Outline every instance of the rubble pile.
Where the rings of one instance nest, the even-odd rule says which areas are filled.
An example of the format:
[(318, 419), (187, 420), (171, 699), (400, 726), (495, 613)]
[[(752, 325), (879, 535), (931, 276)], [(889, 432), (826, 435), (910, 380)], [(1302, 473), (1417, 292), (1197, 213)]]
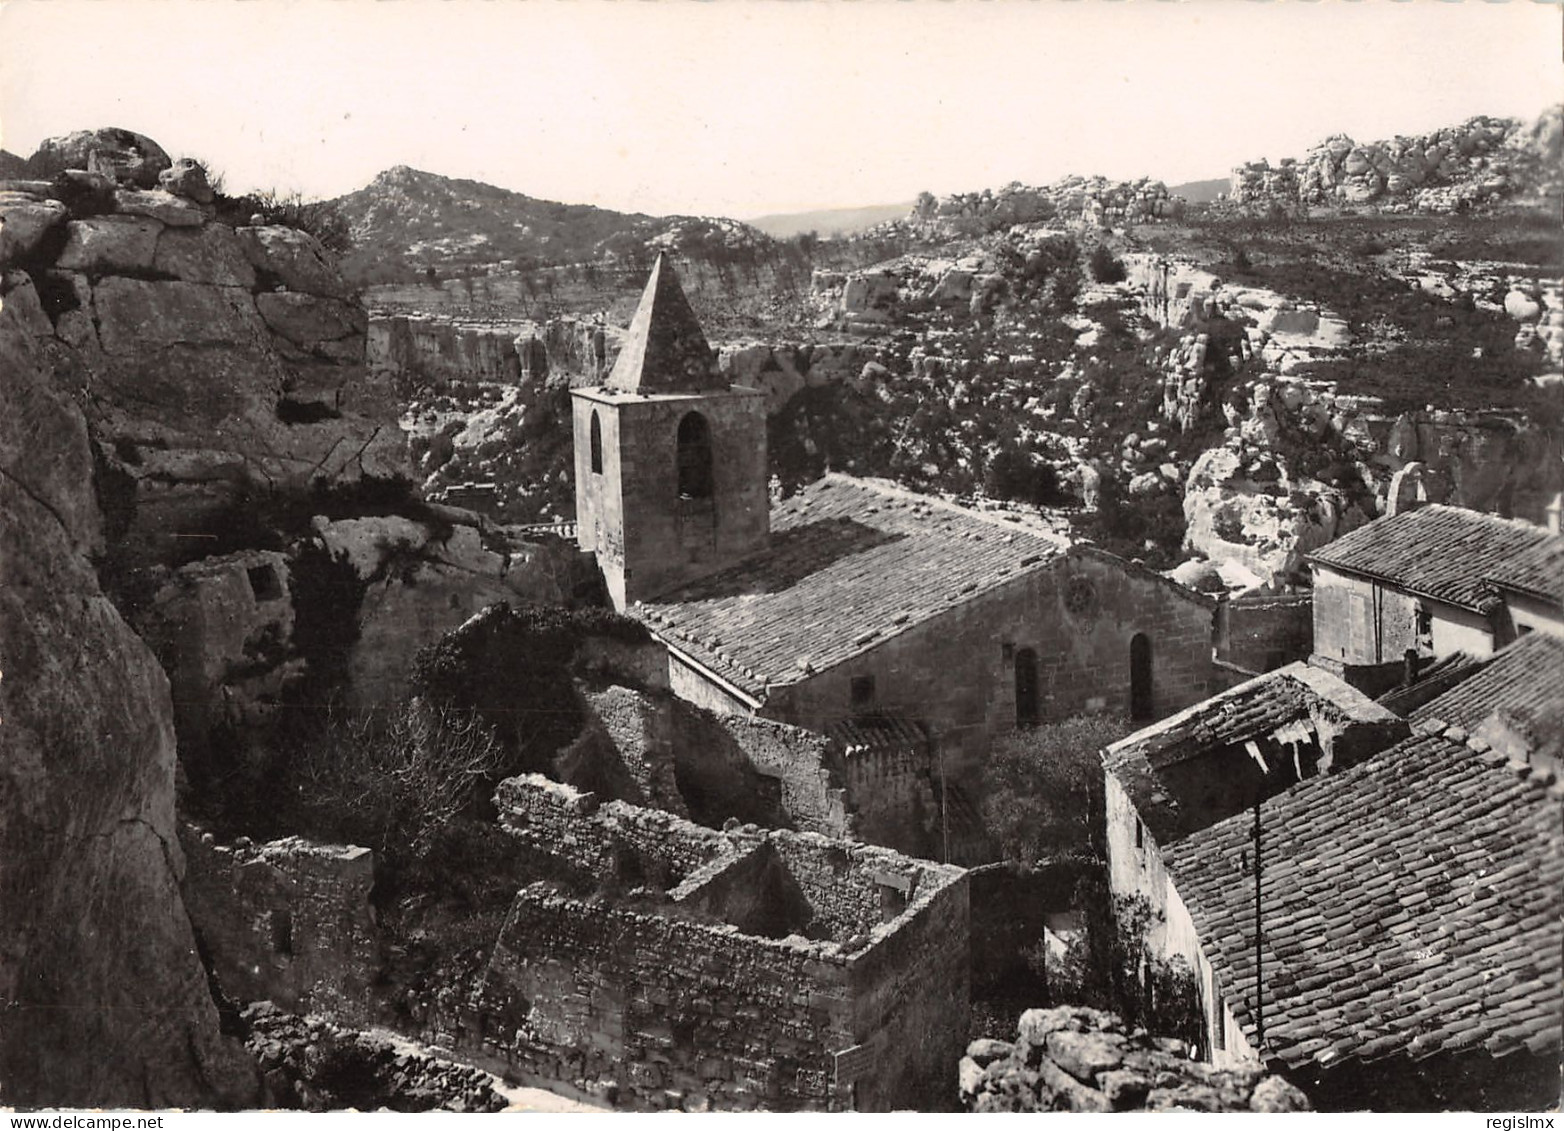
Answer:
[(1204, 1063), (1189, 1061), (1184, 1041), (1148, 1035), (1143, 1029), (1126, 1032), (1117, 1015), (1088, 1008), (1064, 1006), (1023, 1012), (1015, 1042), (984, 1038), (972, 1042), (959, 1065), (959, 1094), (965, 1110), (980, 1112), (1071, 1111), (1296, 1112), (1310, 1110), (1306, 1096), (1292, 1084), (1253, 1063), (1221, 1072)]
[(487, 1073), (437, 1057), (372, 1034), (341, 1028), (321, 1019), (287, 1014), (267, 1001), (248, 1005), (242, 1015), (250, 1030), (245, 1043), (261, 1067), (270, 1105), (314, 1111), (357, 1110), (496, 1112), (507, 1107), (507, 1099), (493, 1087), (494, 1078)]

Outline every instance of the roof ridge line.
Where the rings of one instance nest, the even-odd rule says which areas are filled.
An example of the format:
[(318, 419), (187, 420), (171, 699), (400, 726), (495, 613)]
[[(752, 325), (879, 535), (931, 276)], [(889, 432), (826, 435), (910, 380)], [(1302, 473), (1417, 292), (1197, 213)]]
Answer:
[(860, 486), (882, 496), (907, 500), (939, 507), (1012, 533), (1021, 533), (1055, 545), (1062, 549), (1069, 549), (1080, 544), (1080, 540), (1050, 531), (1037, 530), (984, 512), (941, 496), (922, 493), (883, 477), (859, 477), (845, 472), (829, 471), (815, 483), (840, 483)]

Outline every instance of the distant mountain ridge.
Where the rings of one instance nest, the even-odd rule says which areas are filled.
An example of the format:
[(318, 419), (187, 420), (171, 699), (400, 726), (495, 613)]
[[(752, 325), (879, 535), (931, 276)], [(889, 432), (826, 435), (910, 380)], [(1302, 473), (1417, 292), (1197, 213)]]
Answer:
[(855, 234), (885, 222), (903, 218), (912, 211), (916, 203), (913, 199), (898, 203), (849, 207), (789, 213), (779, 213), (750, 218), (748, 224), (777, 239), (785, 239), (807, 233), (813, 233), (823, 238)]
[(707, 256), (722, 250), (752, 249), (772, 242), (762, 231), (730, 219), (682, 216), (662, 217), (542, 200), (473, 180), (451, 178), (398, 165), (377, 175), (365, 188), (332, 200), (349, 224), (355, 247), (343, 262), (344, 274), (359, 284), (406, 280), (432, 268), (441, 274), (462, 273), (497, 265), (517, 271), (540, 265), (618, 260), (630, 264), (648, 261), (660, 248)]

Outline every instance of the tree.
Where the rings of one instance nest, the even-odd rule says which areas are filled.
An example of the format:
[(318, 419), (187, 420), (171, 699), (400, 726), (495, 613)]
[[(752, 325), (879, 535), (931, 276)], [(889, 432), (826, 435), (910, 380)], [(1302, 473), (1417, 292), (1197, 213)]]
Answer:
[(1128, 733), (1129, 726), (1117, 716), (1085, 715), (1012, 732), (997, 740), (984, 771), (982, 810), (985, 826), (1007, 858), (1028, 865), (1052, 857), (1093, 852), (1102, 812), (1103, 770), (1097, 752)]
[(333, 711), (319, 734), (300, 742), (291, 753), (287, 780), (309, 832), (372, 847), (392, 869), (419, 862), (429, 853), (441, 831), (485, 791), (501, 768), (505, 753), (490, 727), (473, 711), (414, 699), (398, 708), (381, 724), (370, 714)]
[(1111, 253), (1105, 245), (1098, 244), (1090, 255), (1089, 267), (1093, 278), (1097, 283), (1106, 284), (1123, 282), (1127, 276), (1123, 263)]

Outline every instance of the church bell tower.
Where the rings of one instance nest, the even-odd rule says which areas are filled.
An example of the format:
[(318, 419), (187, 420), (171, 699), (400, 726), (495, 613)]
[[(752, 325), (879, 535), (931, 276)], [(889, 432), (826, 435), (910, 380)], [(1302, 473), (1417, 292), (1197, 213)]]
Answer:
[(594, 552), (617, 610), (724, 568), (766, 547), (770, 535), (764, 393), (727, 384), (670, 263), (659, 255), (615, 365), (603, 386), (572, 390), (577, 521), (580, 548)]

